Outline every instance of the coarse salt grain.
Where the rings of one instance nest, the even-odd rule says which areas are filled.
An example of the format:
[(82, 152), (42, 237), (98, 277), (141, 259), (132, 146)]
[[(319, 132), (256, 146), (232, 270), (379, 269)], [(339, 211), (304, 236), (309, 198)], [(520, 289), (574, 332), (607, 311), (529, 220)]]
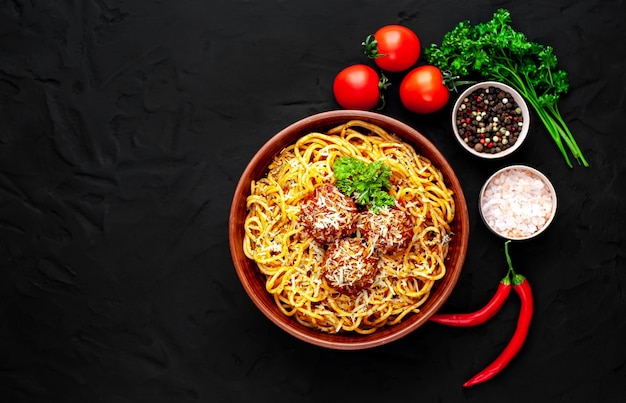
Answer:
[(552, 192), (543, 179), (531, 171), (520, 168), (511, 168), (503, 171), (495, 175), (486, 186), (481, 197), (481, 208), (483, 219), (495, 232), (506, 238), (518, 239), (530, 236), (541, 230), (548, 222), (552, 214), (554, 202)]

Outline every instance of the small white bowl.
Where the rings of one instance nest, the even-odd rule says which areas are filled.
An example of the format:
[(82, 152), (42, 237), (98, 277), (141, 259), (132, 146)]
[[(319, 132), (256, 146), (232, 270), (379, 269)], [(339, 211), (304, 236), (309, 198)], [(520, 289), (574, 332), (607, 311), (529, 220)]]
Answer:
[(545, 231), (554, 219), (557, 207), (557, 198), (555, 189), (547, 177), (536, 169), (523, 165), (511, 165), (497, 171), (486, 181), (479, 194), (479, 208), (481, 217), (489, 229), (497, 235), (510, 240), (526, 240), (534, 237)]
[[(489, 159), (498, 159), (509, 155), (519, 148), (523, 143), (528, 133), (530, 125), (530, 114), (527, 104), (520, 94), (513, 88), (505, 84), (494, 81), (485, 81), (473, 85), (464, 90), (457, 99), (452, 110), (452, 126), (455, 138), (464, 149), (470, 153), (480, 158)], [(459, 113), (463, 113), (468, 108), (462, 109), (467, 100), (476, 90), (494, 88), (502, 90), (511, 95), (517, 106), (521, 109), (522, 125), (515, 142), (511, 145), (510, 139), (512, 135), (499, 132), (500, 128), (503, 128), (501, 120), (502, 116), (498, 113), (493, 112), (493, 116), (499, 115), (498, 122), (494, 122), (498, 125), (498, 131), (489, 130), (485, 132), (485, 138), (486, 144), (482, 145), (483, 150), (488, 150), (495, 149), (505, 141), (510, 145), (498, 152), (482, 151), (478, 151), (472, 146), (465, 141), (465, 132), (460, 132), (457, 120)], [(481, 110), (481, 112), (488, 113), (488, 115), (482, 115), (480, 123), (485, 124), (487, 130), (493, 122), (488, 118), (491, 112)], [(512, 102), (508, 97), (505, 101), (501, 99), (496, 101), (505, 104)], [(468, 116), (464, 118), (472, 119), (469, 124), (475, 128), (476, 121)], [(490, 148), (489, 142), (495, 145)], [(513, 122), (512, 124), (516, 124), (519, 122)], [(494, 136), (497, 137), (493, 142)], [(506, 131), (506, 125), (503, 130)]]

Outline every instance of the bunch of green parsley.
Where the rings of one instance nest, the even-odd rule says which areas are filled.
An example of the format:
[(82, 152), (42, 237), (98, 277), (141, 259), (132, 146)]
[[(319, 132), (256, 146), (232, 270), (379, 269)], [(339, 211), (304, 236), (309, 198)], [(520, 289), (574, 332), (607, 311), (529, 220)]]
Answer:
[(557, 59), (553, 52), (553, 48), (529, 41), (523, 33), (515, 31), (510, 25), (511, 19), (510, 12), (505, 9), (499, 9), (494, 13), (493, 18), (489, 21), (472, 26), (469, 21), (462, 21), (443, 37), (441, 45), (433, 44), (424, 51), (427, 62), (436, 66), (444, 73), (457, 77), (471, 78), (476, 76), (488, 80), (498, 81), (509, 85), (517, 90), (535, 110), (561, 152), (568, 166), (573, 167), (565, 147), (578, 162), (585, 167), (589, 165), (584, 157), (557, 106), (557, 100), (570, 89), (567, 72), (557, 68)]

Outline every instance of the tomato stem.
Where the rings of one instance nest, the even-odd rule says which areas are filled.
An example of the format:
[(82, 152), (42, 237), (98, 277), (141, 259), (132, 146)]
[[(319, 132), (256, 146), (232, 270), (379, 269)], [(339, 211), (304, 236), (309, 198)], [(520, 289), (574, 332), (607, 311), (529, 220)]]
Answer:
[(367, 57), (371, 59), (379, 58), (388, 55), (380, 53), (379, 54), (378, 43), (374, 35), (368, 35), (362, 43), (364, 47), (364, 52)]
[(454, 75), (449, 71), (442, 71), (443, 80), (443, 84), (447, 87), (449, 91), (453, 91), (458, 92), (457, 86), (476, 84), (476, 81), (466, 80), (459, 80), (460, 77)]
[(381, 110), (385, 107), (386, 103), (384, 92), (387, 88), (391, 86), (391, 82), (389, 80), (381, 70), (380, 72), (380, 77), (378, 85), (380, 96), (380, 105), (377, 109), (377, 110)]

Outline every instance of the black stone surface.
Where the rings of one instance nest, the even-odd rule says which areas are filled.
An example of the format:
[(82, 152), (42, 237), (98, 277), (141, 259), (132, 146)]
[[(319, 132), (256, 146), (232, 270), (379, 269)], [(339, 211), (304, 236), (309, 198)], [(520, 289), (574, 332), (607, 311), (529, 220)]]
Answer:
[[(317, 1), (36, 1), (0, 0), (0, 394), (4, 402), (414, 402), (626, 402), (626, 326), (624, 218), (625, 163), (624, 156), (626, 7), (622, 1)], [(514, 27), (535, 41), (553, 46), (561, 66), (570, 73), (571, 89), (558, 105), (592, 166), (568, 168), (545, 130), (535, 120), (527, 143), (512, 158), (497, 162), (478, 161), (461, 150), (451, 137), (450, 108), (429, 116), (417, 116), (400, 107), (397, 74), (383, 112), (417, 128), (437, 145), (455, 168), (468, 201), (472, 228), (467, 260), (459, 283), (443, 310), (464, 312), (481, 306), (492, 294), (506, 269), (502, 240), (491, 234), (478, 218), (477, 193), (488, 176), (502, 166), (520, 162), (538, 168), (552, 179), (559, 196), (559, 212), (551, 228), (540, 238), (510, 246), (515, 266), (534, 286), (536, 312), (526, 345), (510, 366), (488, 383), (465, 391), (460, 385), (496, 357), (514, 331), (519, 303), (513, 297), (497, 317), (481, 327), (461, 329), (429, 324), (401, 340), (370, 351), (341, 352), (312, 347), (282, 332), (257, 311), (239, 283), (230, 256), (227, 233), (230, 200), (240, 174), (256, 150), (278, 130), (308, 115), (337, 108), (331, 90), (334, 74), (349, 64), (366, 62), (359, 43), (383, 24), (401, 23), (417, 32), (424, 46), (437, 41), (460, 20), (486, 21), (499, 6), (510, 9)]]

